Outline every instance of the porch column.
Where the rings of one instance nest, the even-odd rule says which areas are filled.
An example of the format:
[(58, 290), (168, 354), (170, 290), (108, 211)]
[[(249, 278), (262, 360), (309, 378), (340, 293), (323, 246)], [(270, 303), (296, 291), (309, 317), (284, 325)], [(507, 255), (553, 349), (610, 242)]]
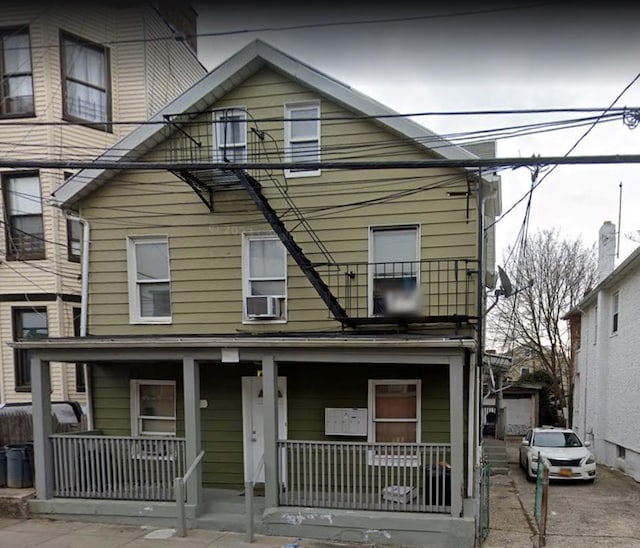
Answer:
[(36, 495), (38, 499), (43, 500), (51, 499), (53, 495), (53, 457), (50, 437), (52, 433), (52, 418), (50, 372), (49, 363), (32, 356), (31, 363), (32, 413), (33, 427), (34, 453), (34, 462)]
[[(202, 449), (201, 442), (200, 403), (200, 383), (199, 364), (194, 358), (184, 357), (183, 363), (184, 407), (184, 416), (186, 447), (186, 466), (189, 467), (194, 461)], [(202, 504), (202, 463), (196, 469), (187, 482), (187, 503), (195, 505)]]
[(263, 356), (262, 360), (263, 382), (264, 420), (264, 457), (265, 479), (265, 500), (267, 508), (272, 508), (278, 506), (279, 499), (278, 494), (279, 489), (278, 466), (278, 389), (277, 382), (278, 376), (277, 365), (274, 360), (273, 356)]
[(451, 455), (451, 515), (455, 517), (460, 516), (462, 511), (462, 501), (464, 454), (463, 411), (464, 400), (463, 395), (463, 368), (464, 362), (462, 354), (451, 358), (449, 366), (449, 384)]

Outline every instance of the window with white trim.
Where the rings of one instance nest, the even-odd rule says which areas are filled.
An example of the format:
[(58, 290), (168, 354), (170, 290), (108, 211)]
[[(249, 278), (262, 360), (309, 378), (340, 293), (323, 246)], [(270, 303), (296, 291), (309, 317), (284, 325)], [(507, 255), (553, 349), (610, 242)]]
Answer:
[(130, 323), (171, 323), (171, 315), (170, 272), (168, 242), (166, 237), (128, 237), (127, 244), (129, 287), (129, 297)]
[(287, 272), (286, 253), (284, 246), (276, 236), (245, 234), (243, 241), (243, 302), (244, 320), (253, 321), (261, 321), (286, 320), (287, 281), (286, 276)]
[(379, 443), (420, 443), (421, 403), (421, 380), (369, 380), (369, 400), (368, 405), (370, 420), (369, 441)]
[(617, 333), (619, 325), (619, 293), (617, 290), (612, 296), (612, 333)]
[(107, 128), (103, 123), (111, 121), (111, 92), (109, 58), (109, 49), (101, 45), (63, 32), (61, 32), (61, 58), (63, 101), (63, 108), (64, 118), (73, 121), (82, 121), (101, 129)]
[[(370, 229), (369, 270), (369, 303), (370, 315), (379, 315), (398, 312), (415, 312), (419, 306), (418, 298), (419, 280), (419, 226), (405, 226), (397, 227), (374, 227)], [(406, 310), (394, 310), (394, 306), (404, 306)], [(412, 305), (416, 310), (410, 310)]]
[(247, 159), (247, 118), (245, 110), (237, 108), (231, 108), (214, 112), (214, 137), (215, 143), (214, 156), (216, 161), (221, 161), (236, 163), (245, 162)]
[(132, 436), (176, 436), (176, 382), (171, 380), (136, 380), (131, 380), (131, 421)]
[[(320, 135), (320, 105), (317, 101), (310, 103), (285, 104), (285, 160), (289, 162), (319, 162), (321, 142)], [(285, 177), (311, 176), (320, 175), (321, 171), (317, 169), (308, 169), (301, 166), (294, 169), (285, 170)]]

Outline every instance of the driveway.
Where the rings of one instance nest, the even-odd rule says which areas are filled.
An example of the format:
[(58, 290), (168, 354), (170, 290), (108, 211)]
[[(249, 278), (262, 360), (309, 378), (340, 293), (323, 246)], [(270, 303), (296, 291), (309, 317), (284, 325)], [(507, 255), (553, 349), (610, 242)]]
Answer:
[[(546, 546), (550, 548), (640, 548), (640, 484), (617, 470), (600, 465), (595, 482), (591, 484), (577, 483), (551, 482), (549, 493), (549, 507)], [(517, 443), (511, 442), (508, 451), (510, 470), (509, 476), (492, 476), (492, 529), (487, 547), (498, 546), (495, 541), (502, 542), (502, 546), (531, 546), (535, 484), (527, 481), (517, 462)]]

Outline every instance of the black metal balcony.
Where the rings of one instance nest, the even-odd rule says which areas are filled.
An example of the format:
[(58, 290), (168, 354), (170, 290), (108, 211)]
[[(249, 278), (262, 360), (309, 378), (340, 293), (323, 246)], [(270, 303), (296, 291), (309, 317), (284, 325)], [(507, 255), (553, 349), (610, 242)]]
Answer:
[(325, 278), (331, 291), (346, 312), (349, 325), (391, 324), (448, 323), (460, 325), (477, 321), (476, 293), (479, 264), (477, 260), (465, 259), (447, 259), (398, 262), (379, 262), (375, 263), (361, 262), (326, 265), (318, 270), (326, 270)]

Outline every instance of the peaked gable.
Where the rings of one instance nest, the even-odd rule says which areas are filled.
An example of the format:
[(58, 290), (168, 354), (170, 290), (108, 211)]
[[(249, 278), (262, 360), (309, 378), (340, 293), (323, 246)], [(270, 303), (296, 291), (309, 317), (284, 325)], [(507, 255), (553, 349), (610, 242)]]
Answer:
[[(263, 67), (269, 67), (328, 98), (335, 103), (364, 116), (394, 116), (396, 112), (382, 104), (260, 40), (255, 40), (214, 69), (181, 95), (169, 103), (147, 122), (134, 130), (101, 155), (99, 159), (105, 161), (136, 161), (175, 131), (166, 121), (168, 116), (186, 112), (197, 112), (206, 110), (219, 99)], [(374, 118), (376, 123), (395, 134), (410, 139), (430, 153), (446, 159), (461, 160), (478, 158), (475, 154), (446, 140), (422, 126), (405, 117)], [(115, 170), (99, 169), (83, 169), (60, 186), (53, 194), (54, 202), (64, 208), (68, 208), (107, 181), (113, 174)], [(431, 143), (431, 147), (422, 143)]]

